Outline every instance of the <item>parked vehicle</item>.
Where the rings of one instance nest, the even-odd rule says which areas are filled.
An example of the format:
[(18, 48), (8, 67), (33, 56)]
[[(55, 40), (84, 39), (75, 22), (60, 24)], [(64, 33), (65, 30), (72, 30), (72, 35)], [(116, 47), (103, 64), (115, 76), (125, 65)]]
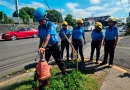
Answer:
[(95, 21), (84, 21), (84, 23), (83, 27), (85, 31), (91, 31), (95, 28), (94, 24), (95, 26)]
[(2, 39), (9, 40), (14, 40), (22, 38), (27, 38), (32, 37), (36, 38), (38, 35), (38, 30), (31, 28), (20, 28), (20, 29), (15, 31), (7, 32), (3, 34), (2, 35)]
[(119, 32), (125, 32), (126, 30), (127, 29), (123, 26), (121, 26), (118, 28)]

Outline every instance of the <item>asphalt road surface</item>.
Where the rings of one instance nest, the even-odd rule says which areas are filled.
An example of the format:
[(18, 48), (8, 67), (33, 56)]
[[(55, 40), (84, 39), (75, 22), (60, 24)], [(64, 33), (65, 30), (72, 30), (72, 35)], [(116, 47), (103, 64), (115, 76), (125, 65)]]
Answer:
[[(5, 41), (1, 40), (0, 43), (0, 77), (4, 76), (8, 74), (12, 74), (12, 73), (27, 67), (28, 66), (34, 63), (36, 63), (36, 61), (34, 59), (37, 54), (37, 51), (39, 43), (39, 38), (30, 38), (28, 39), (22, 39), (14, 41)], [(86, 38), (88, 45), (91, 41), (90, 32), (87, 32), (86, 34)], [(83, 47), (85, 48), (87, 47), (87, 43), (86, 46)]]

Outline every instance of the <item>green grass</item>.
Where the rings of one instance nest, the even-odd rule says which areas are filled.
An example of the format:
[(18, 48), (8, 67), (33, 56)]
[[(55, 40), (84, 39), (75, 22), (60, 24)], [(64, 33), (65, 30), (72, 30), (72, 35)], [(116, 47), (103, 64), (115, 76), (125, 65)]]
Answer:
[(32, 87), (33, 77), (29, 77), (31, 78), (27, 78), (23, 80), (24, 81), (17, 84), (11, 86), (3, 90), (32, 90)]
[[(50, 85), (45, 87), (45, 90), (99, 90), (99, 84), (95, 77), (92, 77), (94, 76), (84, 74), (79, 71), (73, 70), (70, 74), (64, 75), (60, 75), (62, 74), (57, 72), (60, 72), (59, 67), (58, 69), (57, 65), (54, 65), (52, 70), (51, 71), (52, 76), (50, 80)], [(33, 77), (29, 77), (31, 78), (27, 78), (22, 82), (18, 84), (12, 86), (7, 89), (8, 90), (32, 90), (33, 85), (34, 86), (33, 84), (34, 80), (33, 82)]]
[[(44, 89), (47, 90), (98, 90), (99, 88), (99, 86), (97, 80), (93, 77), (89, 75), (82, 74), (82, 73), (78, 71), (78, 72), (75, 70), (74, 69), (71, 73), (66, 75), (67, 76), (57, 75), (53, 76), (50, 80), (50, 86), (48, 86)], [(53, 74), (56, 74), (54, 73), (56, 72), (52, 70)], [(58, 70), (58, 69), (57, 67), (56, 69), (53, 69), (55, 70), (57, 69)]]

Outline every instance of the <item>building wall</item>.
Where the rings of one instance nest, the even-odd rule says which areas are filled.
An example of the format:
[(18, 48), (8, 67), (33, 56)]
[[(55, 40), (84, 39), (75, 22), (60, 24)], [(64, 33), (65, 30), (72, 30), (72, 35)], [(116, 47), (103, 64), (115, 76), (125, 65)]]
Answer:
[(109, 14), (108, 16), (104, 16), (96, 17), (85, 18), (85, 21), (91, 20), (92, 19), (96, 21), (96, 22), (102, 20), (104, 21), (105, 20), (109, 17), (110, 17)]
[[(19, 24), (17, 23), (23, 24), (23, 20), (19, 17), (20, 18), (16, 17), (8, 17), (13, 20), (15, 24)], [(30, 18), (30, 23), (33, 23), (33, 19)]]

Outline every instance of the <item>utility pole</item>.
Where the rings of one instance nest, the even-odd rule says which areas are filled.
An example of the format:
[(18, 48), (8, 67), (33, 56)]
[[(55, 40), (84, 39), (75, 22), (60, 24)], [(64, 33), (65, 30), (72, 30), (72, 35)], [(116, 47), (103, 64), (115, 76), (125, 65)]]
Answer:
[(18, 24), (20, 24), (19, 11), (18, 4), (18, 0), (15, 0), (16, 12), (18, 19)]

